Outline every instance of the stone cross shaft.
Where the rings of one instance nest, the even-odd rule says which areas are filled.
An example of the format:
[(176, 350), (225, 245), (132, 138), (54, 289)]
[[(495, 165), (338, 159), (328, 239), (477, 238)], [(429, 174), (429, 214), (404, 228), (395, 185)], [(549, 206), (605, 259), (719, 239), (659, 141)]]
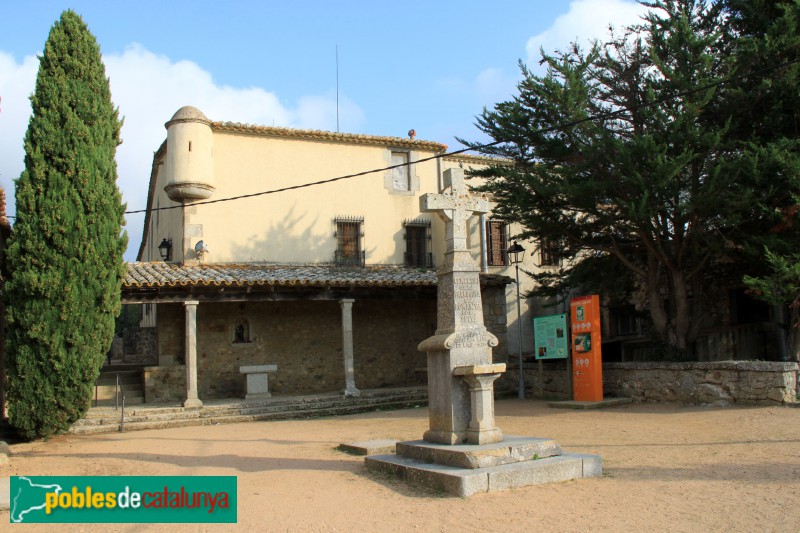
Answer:
[[(492, 381), (505, 370), (505, 365), (492, 365), (491, 347), (498, 345), (498, 339), (486, 330), (483, 321), (483, 311), (480, 288), (479, 271), (467, 247), (467, 222), (474, 213), (489, 212), (489, 201), (484, 197), (472, 197), (463, 181), (463, 170), (451, 169), (444, 172), (445, 186), (450, 188), (450, 193), (424, 195), (420, 199), (420, 210), (426, 212), (435, 212), (445, 220), (446, 249), (444, 263), (437, 271), (437, 328), (435, 335), (420, 343), (418, 349), (427, 353), (428, 366), (430, 429), (423, 435), (426, 441), (444, 444), (459, 444), (464, 443), (483, 444), (502, 441), (502, 433), (494, 426)], [(481, 378), (481, 374), (487, 374), (486, 379)]]

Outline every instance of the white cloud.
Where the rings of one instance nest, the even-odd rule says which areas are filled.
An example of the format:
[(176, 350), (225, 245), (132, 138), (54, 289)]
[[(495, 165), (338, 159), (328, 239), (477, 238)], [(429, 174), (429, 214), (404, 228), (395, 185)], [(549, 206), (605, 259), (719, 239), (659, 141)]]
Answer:
[[(216, 84), (211, 74), (191, 61), (173, 61), (165, 56), (155, 54), (137, 44), (132, 44), (121, 54), (108, 54), (103, 57), (110, 83), (113, 100), (125, 121), (121, 132), (123, 143), (117, 150), (119, 184), (129, 211), (143, 209), (145, 205), (153, 153), (167, 136), (164, 124), (183, 105), (194, 105), (211, 119), (265, 125), (336, 130), (336, 107), (335, 94), (301, 96), (294, 105), (283, 104), (276, 94), (258, 87), (238, 88)], [(14, 212), (12, 179), (18, 177), (24, 166), (23, 139), (30, 113), (30, 106), (27, 96), (33, 92), (38, 60), (34, 57), (26, 57), (20, 65), (11, 56), (0, 51), (0, 96), (3, 102), (0, 117), (0, 182), (9, 196), (9, 214)], [(363, 113), (357, 105), (345, 97), (340, 97), (340, 112), (348, 131), (356, 131), (364, 121)], [(128, 215), (127, 220), (129, 243), (126, 259), (133, 260), (141, 238), (143, 215)]]
[(19, 177), (24, 165), (24, 137), (31, 111), (29, 96), (33, 92), (38, 66), (38, 59), (34, 56), (26, 56), (21, 63), (17, 63), (12, 56), (0, 51), (0, 124), (0, 185), (5, 190), (10, 206), (9, 212), (13, 213), (14, 180)]
[(648, 9), (632, 0), (572, 0), (568, 12), (556, 18), (551, 26), (544, 31), (530, 38), (527, 43), (526, 48), (529, 66), (534, 70), (539, 70), (538, 63), (541, 58), (540, 49), (548, 53), (558, 50), (565, 50), (573, 41), (585, 46), (591, 41), (597, 38), (601, 40), (609, 35), (609, 23), (618, 30), (641, 21), (641, 17)]

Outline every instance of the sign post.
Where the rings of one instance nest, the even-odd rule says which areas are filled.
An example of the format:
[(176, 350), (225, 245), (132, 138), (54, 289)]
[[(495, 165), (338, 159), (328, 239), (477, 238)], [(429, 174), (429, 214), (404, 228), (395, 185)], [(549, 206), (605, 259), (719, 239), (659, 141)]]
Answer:
[(573, 395), (575, 401), (603, 401), (601, 343), (601, 330), (599, 296), (593, 295), (573, 299), (570, 303), (571, 323)]

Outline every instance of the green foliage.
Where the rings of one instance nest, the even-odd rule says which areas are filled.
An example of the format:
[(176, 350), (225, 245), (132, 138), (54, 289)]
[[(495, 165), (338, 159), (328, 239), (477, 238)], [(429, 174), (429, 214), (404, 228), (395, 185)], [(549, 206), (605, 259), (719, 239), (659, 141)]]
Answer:
[[(781, 134), (766, 138), (770, 118), (749, 115), (770, 110), (774, 119), (786, 121), (779, 111), (780, 97), (770, 96), (775, 102), (744, 105), (743, 97), (756, 84), (764, 95), (770, 92), (763, 86), (782, 78), (783, 71), (739, 79), (736, 84), (717, 83), (771, 65), (776, 50), (762, 51), (756, 57), (739, 50), (741, 31), (732, 25), (727, 3), (696, 0), (661, 0), (646, 4), (653, 9), (644, 22), (584, 51), (574, 44), (567, 52), (542, 53), (546, 74), (537, 75), (521, 63), (523, 78), (513, 99), (496, 105), (479, 115), (477, 126), (500, 144), (479, 151), (514, 160), (515, 166), (498, 165), (473, 173), (488, 180), (481, 189), (494, 195), (496, 216), (523, 224), (522, 238), (537, 240), (543, 238), (561, 243), (564, 257), (573, 258), (559, 270), (534, 275), (540, 285), (537, 294), (565, 294), (572, 289), (604, 290), (612, 288), (638, 294), (638, 307), (648, 309), (655, 335), (677, 356), (688, 353), (704, 322), (707, 281), (720, 273), (719, 265), (735, 263), (746, 271), (757, 271), (764, 243), (786, 246), (797, 242), (793, 235), (771, 231), (779, 223), (800, 189), (797, 140)], [(791, 99), (798, 100), (795, 83)]]
[(128, 236), (121, 234), (124, 210), (116, 183), (115, 151), (119, 143), (120, 121), (111, 100), (110, 90), (97, 42), (80, 17), (72, 11), (65, 11), (51, 30), (42, 55), (34, 93), (31, 98), (33, 112), (25, 138), (25, 169), (16, 183), (17, 218), (7, 253), (7, 267), (10, 277), (6, 285), (8, 324), (7, 344), (9, 420), (28, 439), (65, 430), (88, 410), (92, 386), (114, 334), (114, 316), (119, 313), (121, 280), (124, 266), (122, 256)]

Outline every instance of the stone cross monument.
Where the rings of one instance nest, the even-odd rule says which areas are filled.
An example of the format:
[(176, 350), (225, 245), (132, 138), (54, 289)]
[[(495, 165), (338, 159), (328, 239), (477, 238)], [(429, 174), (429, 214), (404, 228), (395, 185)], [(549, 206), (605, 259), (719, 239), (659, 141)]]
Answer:
[(474, 494), (549, 482), (602, 475), (602, 463), (599, 455), (565, 454), (553, 439), (503, 435), (494, 422), (493, 382), (505, 369), (505, 364), (492, 364), (491, 348), (498, 345), (497, 338), (484, 328), (478, 268), (467, 249), (467, 222), (473, 214), (489, 212), (487, 198), (471, 195), (464, 183), (462, 170), (453, 169), (445, 172), (445, 193), (427, 194), (420, 198), (421, 211), (438, 213), (445, 220), (447, 245), (444, 263), (438, 271), (438, 323), (435, 335), (421, 342), (418, 349), (427, 352), (429, 404), (429, 429), (420, 440), (395, 443), (396, 453), (372, 455), (365, 458), (367, 468), (463, 497)]
[(498, 345), (498, 339), (484, 327), (478, 267), (473, 260), (467, 246), (467, 221), (475, 213), (489, 212), (489, 203), (485, 196), (472, 196), (464, 182), (463, 171), (459, 169), (448, 169), (444, 174), (445, 193), (439, 194), (426, 194), (420, 198), (420, 209), (424, 212), (435, 212), (445, 220), (446, 248), (443, 265), (437, 270), (438, 315), (436, 334), (420, 343), (418, 349), (427, 353), (430, 425), (423, 438), (427, 442), (443, 444), (487, 444), (503, 441), (502, 433), (494, 424), (493, 382), (505, 369), (505, 364), (492, 364), (491, 348)]

